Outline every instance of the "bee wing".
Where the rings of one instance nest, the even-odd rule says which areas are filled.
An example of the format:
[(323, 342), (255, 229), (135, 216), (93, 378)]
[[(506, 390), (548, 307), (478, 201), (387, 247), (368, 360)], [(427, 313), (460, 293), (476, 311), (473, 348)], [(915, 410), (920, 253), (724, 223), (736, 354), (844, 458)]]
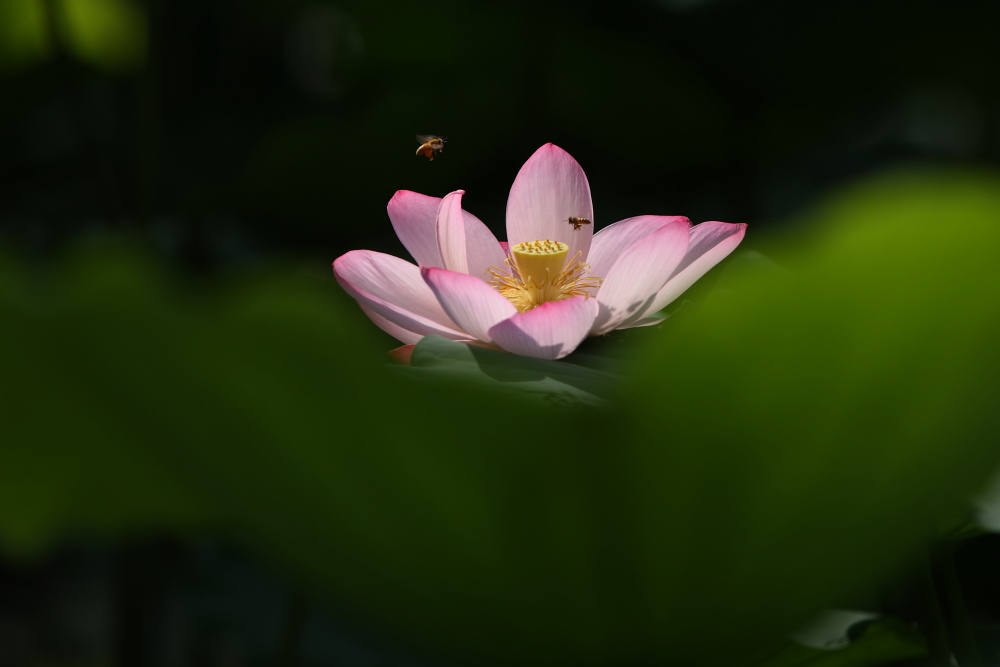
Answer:
[(436, 135), (416, 135), (416, 139), (418, 143), (423, 144), (431, 141), (435, 139), (441, 139)]

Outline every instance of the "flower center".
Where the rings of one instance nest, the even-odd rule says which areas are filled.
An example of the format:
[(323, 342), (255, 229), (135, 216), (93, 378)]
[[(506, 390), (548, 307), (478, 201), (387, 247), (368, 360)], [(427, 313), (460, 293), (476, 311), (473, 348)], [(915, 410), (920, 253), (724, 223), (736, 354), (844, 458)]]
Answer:
[(527, 311), (543, 303), (562, 300), (577, 296), (592, 297), (603, 281), (601, 278), (585, 276), (591, 265), (578, 261), (579, 253), (567, 263), (568, 245), (562, 242), (547, 240), (518, 243), (510, 249), (510, 254), (505, 261), (507, 268), (490, 267), (488, 271), (491, 277), (487, 282), (513, 303), (520, 313)]

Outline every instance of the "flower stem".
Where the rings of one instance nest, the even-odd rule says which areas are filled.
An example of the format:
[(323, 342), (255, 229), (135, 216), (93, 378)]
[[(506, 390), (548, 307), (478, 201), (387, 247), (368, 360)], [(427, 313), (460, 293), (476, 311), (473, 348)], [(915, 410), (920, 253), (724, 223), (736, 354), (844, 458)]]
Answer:
[(928, 664), (945, 666), (951, 663), (951, 649), (947, 627), (935, 584), (934, 569), (934, 555), (929, 548), (925, 558), (923, 577), (920, 577), (919, 587), (919, 622), (928, 645)]
[(961, 667), (982, 667), (983, 663), (966, 607), (955, 565), (955, 541), (946, 541), (938, 551), (938, 586), (944, 606), (943, 611), (946, 616), (955, 659)]

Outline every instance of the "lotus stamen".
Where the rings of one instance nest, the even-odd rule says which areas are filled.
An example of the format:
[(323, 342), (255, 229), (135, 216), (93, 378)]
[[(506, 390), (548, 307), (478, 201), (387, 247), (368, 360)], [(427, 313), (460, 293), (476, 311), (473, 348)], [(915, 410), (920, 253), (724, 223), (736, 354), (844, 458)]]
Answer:
[(506, 269), (492, 266), (487, 270), (491, 277), (488, 282), (515, 306), (519, 312), (525, 312), (543, 303), (563, 300), (576, 296), (593, 297), (602, 283), (602, 278), (586, 275), (590, 268), (589, 264), (581, 262), (579, 252), (567, 263), (569, 246), (562, 242), (547, 240), (537, 240), (516, 244), (505, 261)]

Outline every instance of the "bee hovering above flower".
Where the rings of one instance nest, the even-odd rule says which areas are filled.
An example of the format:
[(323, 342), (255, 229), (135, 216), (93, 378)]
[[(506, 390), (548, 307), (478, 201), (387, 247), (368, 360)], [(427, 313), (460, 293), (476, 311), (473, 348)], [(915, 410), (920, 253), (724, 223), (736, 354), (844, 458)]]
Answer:
[(429, 161), (433, 161), (435, 154), (442, 152), (446, 139), (435, 135), (417, 135), (416, 140), (421, 144), (416, 151), (416, 155), (423, 155), (427, 157)]
[(573, 226), (574, 231), (580, 229), (584, 225), (590, 225), (592, 221), (587, 218), (574, 216), (570, 216), (566, 221)]

